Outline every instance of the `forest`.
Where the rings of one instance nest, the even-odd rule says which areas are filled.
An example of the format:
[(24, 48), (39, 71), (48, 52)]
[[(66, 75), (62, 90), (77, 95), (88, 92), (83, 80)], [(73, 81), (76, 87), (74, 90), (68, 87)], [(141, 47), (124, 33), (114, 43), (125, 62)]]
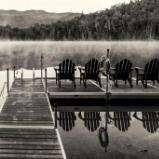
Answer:
[(127, 4), (124, 3), (112, 6), (110, 9), (107, 9), (93, 13), (87, 14), (83, 14), (83, 13), (79, 16), (71, 20), (63, 22), (59, 21), (55, 23), (49, 24), (36, 24), (30, 27), (26, 28), (16, 28), (9, 25), (4, 26), (0, 26), (0, 39), (23, 40), (159, 40), (159, 0), (134, 0)]

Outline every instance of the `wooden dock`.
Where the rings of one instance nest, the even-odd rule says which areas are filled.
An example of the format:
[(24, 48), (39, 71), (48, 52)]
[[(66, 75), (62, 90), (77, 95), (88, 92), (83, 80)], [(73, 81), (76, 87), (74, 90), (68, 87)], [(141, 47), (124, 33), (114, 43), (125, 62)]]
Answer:
[(84, 88), (83, 84), (80, 85), (78, 79), (76, 80), (77, 84), (76, 88), (74, 88), (70, 81), (64, 81), (62, 87), (58, 89), (58, 85), (56, 85), (55, 80), (48, 80), (47, 83), (47, 91), (49, 92), (49, 96), (52, 106), (54, 106), (55, 104), (57, 110), (62, 111), (66, 111), (70, 110), (75, 111), (107, 111), (108, 107), (109, 109), (110, 110), (114, 110), (115, 107), (127, 106), (131, 106), (131, 108), (135, 108), (133, 107), (138, 106), (141, 108), (141, 106), (149, 106), (154, 107), (159, 106), (159, 84), (153, 85), (150, 83), (148, 84), (148, 88), (144, 88), (140, 82), (137, 86), (135, 80), (133, 80), (133, 88), (130, 88), (129, 84), (125, 84), (125, 82), (121, 81), (120, 80), (118, 88), (114, 86), (113, 82), (111, 81), (108, 92), (106, 89), (106, 79), (102, 79), (102, 88), (100, 88), (96, 82), (92, 81), (88, 81), (87, 88)]
[(58, 131), (54, 126), (51, 108), (47, 97), (44, 91), (42, 80), (38, 79), (34, 80), (30, 79), (25, 79), (21, 80), (17, 78), (13, 83), (8, 96), (0, 114), (0, 158), (5, 159), (47, 159), (51, 158), (59, 159), (66, 158), (62, 145)]
[[(121, 112), (121, 107), (128, 106), (124, 108), (125, 112), (130, 104), (132, 109), (134, 109), (134, 106), (141, 105), (146, 105), (151, 106), (151, 110), (156, 109), (156, 106), (159, 106), (159, 87), (149, 84), (149, 87), (147, 89), (143, 88), (141, 84), (137, 85), (134, 84), (134, 88), (130, 88), (129, 85), (121, 84), (117, 89), (112, 83), (110, 87), (108, 92), (105, 87), (105, 78), (102, 82), (103, 86), (101, 89), (94, 81), (88, 81), (86, 89), (82, 84), (80, 86), (79, 79), (76, 80), (76, 88), (68, 81), (62, 81), (62, 85), (59, 89), (55, 79), (47, 79), (47, 81), (45, 77), (44, 81), (40, 79), (15, 79), (10, 90), (5, 103), (1, 111), (0, 116), (0, 158), (5, 159), (47, 159), (51, 158), (60, 159), (66, 158), (66, 156), (63, 147), (58, 130), (56, 128), (57, 124), (57, 120), (56, 115), (57, 111), (104, 111), (110, 111), (119, 110), (119, 108)], [(52, 108), (55, 110), (53, 115)]]

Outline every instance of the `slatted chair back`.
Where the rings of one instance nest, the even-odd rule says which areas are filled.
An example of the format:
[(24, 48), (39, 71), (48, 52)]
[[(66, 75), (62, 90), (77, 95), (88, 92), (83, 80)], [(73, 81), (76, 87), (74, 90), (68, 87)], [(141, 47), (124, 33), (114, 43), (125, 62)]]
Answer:
[(151, 80), (158, 80), (159, 72), (159, 59), (155, 58), (156, 59), (153, 59), (145, 65), (144, 72), (144, 79)]
[(85, 66), (85, 78), (88, 79), (92, 79), (97, 80), (99, 78), (99, 74), (100, 70), (99, 72), (100, 65), (99, 61), (97, 59), (93, 58), (92, 60), (91, 58)]
[(117, 65), (116, 63), (116, 78), (119, 79), (123, 79), (124, 80), (128, 79), (132, 68), (132, 64), (130, 60), (126, 59), (121, 60)]
[(62, 79), (68, 79), (73, 80), (75, 72), (75, 65), (70, 59), (66, 59), (61, 63), (59, 65), (59, 78)]

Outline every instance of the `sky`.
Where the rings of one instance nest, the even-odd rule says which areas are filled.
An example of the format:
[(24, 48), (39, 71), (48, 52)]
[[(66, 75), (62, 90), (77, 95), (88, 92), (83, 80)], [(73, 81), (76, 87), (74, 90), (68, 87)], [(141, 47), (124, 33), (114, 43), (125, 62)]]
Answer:
[(7, 10), (12, 9), (19, 10), (23, 11), (24, 10), (34, 9), (43, 10), (50, 12), (80, 12), (88, 13), (106, 9), (106, 8), (110, 8), (112, 5), (124, 2), (126, 3), (130, 1), (131, 0), (0, 0), (0, 9), (3, 9)]

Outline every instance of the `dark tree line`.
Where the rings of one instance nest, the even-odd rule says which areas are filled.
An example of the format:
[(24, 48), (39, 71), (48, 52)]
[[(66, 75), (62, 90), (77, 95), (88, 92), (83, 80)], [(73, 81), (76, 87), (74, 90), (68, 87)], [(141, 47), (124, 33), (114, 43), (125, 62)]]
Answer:
[(128, 4), (123, 4), (112, 6), (111, 9), (106, 9), (106, 10), (93, 13), (89, 14), (83, 14), (79, 17), (77, 17), (69, 21), (63, 22), (59, 22), (46, 25), (47, 24), (36, 24), (28, 28), (13, 28), (9, 25), (5, 26), (0, 26), (0, 38), (2, 39), (31, 40), (46, 40), (44, 39), (53, 40), (102, 40), (135, 39), (159, 39), (159, 0), (135, 0), (137, 1), (132, 1)]

